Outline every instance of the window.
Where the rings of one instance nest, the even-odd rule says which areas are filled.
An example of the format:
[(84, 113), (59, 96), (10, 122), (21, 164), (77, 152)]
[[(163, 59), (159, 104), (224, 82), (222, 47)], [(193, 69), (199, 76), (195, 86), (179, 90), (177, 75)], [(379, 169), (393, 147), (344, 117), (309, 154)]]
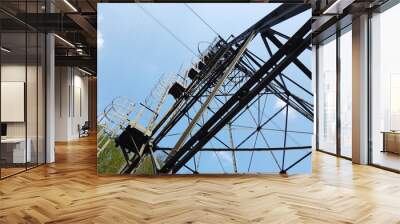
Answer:
[[(0, 76), (1, 104), (0, 108), (1, 114), (2, 138), (0, 146), (0, 178), (4, 178), (11, 175), (18, 173), (45, 163), (45, 57), (45, 35), (5, 14), (0, 13), (0, 17), (9, 21), (13, 24), (10, 26), (5, 23), (0, 24), (0, 44), (1, 50), (0, 65), (1, 71)], [(40, 13), (43, 9), (44, 1), (26, 2), (17, 2), (9, 1), (7, 2), (1, 2), (0, 6), (19, 6), (15, 9), (20, 13)]]
[(371, 60), (370, 109), (371, 107), (370, 115), (371, 125), (370, 134), (372, 143), (371, 154), (372, 163), (381, 166), (397, 170), (400, 170), (400, 105), (399, 101), (400, 93), (400, 64), (398, 58), (398, 52), (400, 52), (400, 46), (398, 32), (398, 21), (400, 21), (400, 5), (397, 5), (381, 13), (373, 15), (371, 19)]
[(352, 158), (352, 38), (351, 25), (349, 27), (343, 30), (340, 39), (340, 104), (340, 154), (345, 157)]
[(324, 43), (319, 45), (318, 50), (318, 113), (319, 118), (318, 121), (318, 148), (321, 150), (332, 153), (336, 153), (336, 83), (336, 78), (337, 74), (336, 69), (336, 40), (334, 36)]

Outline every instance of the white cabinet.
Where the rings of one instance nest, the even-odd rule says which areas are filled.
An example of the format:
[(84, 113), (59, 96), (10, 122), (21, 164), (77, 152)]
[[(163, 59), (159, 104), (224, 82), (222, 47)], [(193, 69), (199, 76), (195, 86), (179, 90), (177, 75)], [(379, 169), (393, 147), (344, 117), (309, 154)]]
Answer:
[[(25, 138), (9, 138), (5, 139), (1, 140), (2, 147), (4, 146), (8, 148), (11, 147), (12, 151), (12, 162), (15, 163), (20, 163), (31, 162), (32, 160), (32, 155), (31, 151), (32, 143), (31, 139), (28, 138), (25, 143)], [(25, 150), (25, 146), (27, 142), (26, 152)]]

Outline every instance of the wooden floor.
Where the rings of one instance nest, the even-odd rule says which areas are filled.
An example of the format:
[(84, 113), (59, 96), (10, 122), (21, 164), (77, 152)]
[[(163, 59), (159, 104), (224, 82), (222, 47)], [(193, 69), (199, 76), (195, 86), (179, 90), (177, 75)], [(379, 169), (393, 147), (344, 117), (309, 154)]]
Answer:
[(202, 176), (150, 178), (138, 177), (99, 177), (96, 173), (96, 150), (94, 138), (87, 138), (83, 140), (66, 144), (57, 145), (57, 163), (40, 167), (7, 179), (0, 181), (0, 223), (165, 223), (375, 223), (400, 223), (400, 175), (372, 167), (353, 165), (348, 161), (317, 152), (313, 154), (313, 175), (300, 175), (285, 177), (276, 175), (250, 176), (224, 176), (206, 177)]
[(5, 167), (1, 168), (1, 176), (2, 178), (5, 177), (13, 175), (17, 173), (19, 173), (25, 171), (26, 169), (25, 167), (21, 168), (22, 167), (12, 168), (14, 167), (8, 168), (3, 168)]
[(375, 164), (393, 169), (398, 170), (400, 170), (400, 155), (398, 154), (393, 153), (389, 152), (382, 152), (379, 150), (375, 150), (373, 156), (373, 160), (374, 164)]

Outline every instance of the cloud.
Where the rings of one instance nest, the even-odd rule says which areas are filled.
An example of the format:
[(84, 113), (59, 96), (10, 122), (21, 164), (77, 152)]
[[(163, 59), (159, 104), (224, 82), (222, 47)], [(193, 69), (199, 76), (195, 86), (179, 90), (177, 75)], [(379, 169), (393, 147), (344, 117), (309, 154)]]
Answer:
[(97, 47), (98, 49), (102, 49), (104, 46), (104, 41), (102, 33), (100, 30), (98, 30), (97, 35)]
[[(277, 99), (275, 104), (275, 108), (280, 109), (285, 106), (286, 106), (286, 102), (285, 102), (282, 100), (278, 98)], [(294, 119), (297, 118), (298, 114), (297, 113), (293, 108), (289, 107), (289, 114), (288, 118), (290, 119)], [(281, 113), (285, 113), (286, 112), (285, 108)]]
[(286, 104), (286, 103), (280, 99), (278, 97), (275, 104), (275, 108), (279, 109), (287, 105)]
[(223, 151), (218, 151), (220, 152), (216, 152), (219, 158), (223, 160), (223, 162), (228, 163), (232, 163), (233, 160), (231, 154), (229, 152)]

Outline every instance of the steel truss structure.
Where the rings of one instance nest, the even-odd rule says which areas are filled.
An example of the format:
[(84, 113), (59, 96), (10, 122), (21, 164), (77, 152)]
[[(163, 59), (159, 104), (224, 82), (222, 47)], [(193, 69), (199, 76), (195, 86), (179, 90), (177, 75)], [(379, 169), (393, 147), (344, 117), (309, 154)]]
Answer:
[[(273, 27), (309, 9), (307, 4), (282, 4), (266, 16), (239, 35), (225, 40), (219, 36), (201, 55), (201, 59), (178, 80), (169, 86), (169, 93), (175, 100), (166, 112), (159, 115), (159, 108), (152, 118), (152, 122), (143, 129), (132, 121), (115, 140), (116, 144), (123, 151), (126, 161), (120, 172), (125, 174), (135, 173), (137, 168), (150, 160), (153, 173), (194, 173), (207, 172), (207, 164), (214, 162), (224, 172), (240, 173), (261, 170), (259, 166), (275, 166), (270, 171), (286, 173), (311, 155), (311, 140), (313, 117), (313, 96), (311, 92), (311, 71), (301, 60), (301, 54), (310, 50), (311, 40), (311, 19), (303, 24), (292, 36), (288, 36), (274, 29)], [(297, 122), (307, 123), (308, 130), (296, 130), (290, 125)], [(254, 43), (258, 41), (263, 45), (263, 49)], [(165, 97), (160, 102), (164, 103)], [(291, 120), (293, 113), (295, 118)]]

